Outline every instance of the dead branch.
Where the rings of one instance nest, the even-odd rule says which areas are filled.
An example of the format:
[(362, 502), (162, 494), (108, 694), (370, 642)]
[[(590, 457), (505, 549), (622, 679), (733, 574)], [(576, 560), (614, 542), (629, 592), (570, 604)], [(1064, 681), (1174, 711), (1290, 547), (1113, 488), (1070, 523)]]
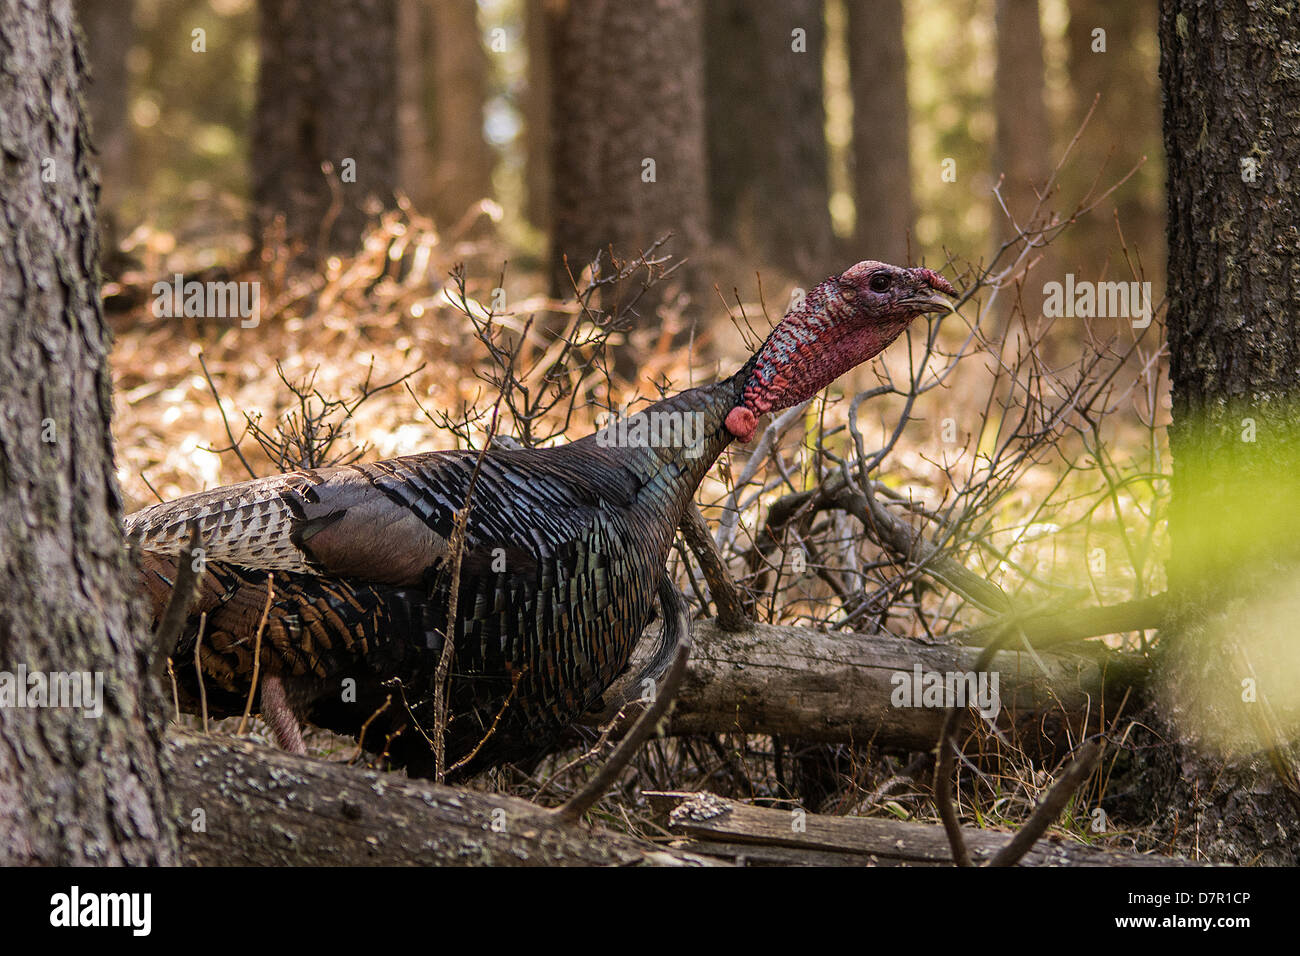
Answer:
[(753, 617), (746, 609), (744, 601), (697, 506), (692, 503), (683, 516), (680, 527), (684, 539), (698, 562), (709, 588), (709, 592), (716, 607), (718, 624), (726, 631), (739, 631), (747, 629), (752, 623)]
[[(952, 798), (954, 780), (955, 758), (961, 749), (956, 734), (968, 710), (964, 707), (949, 706), (936, 745), (937, 756), (932, 781), (934, 802), (950, 845), (953, 860), (956, 866), (969, 867), (974, 865), (968, 850)], [(979, 654), (972, 669), (975, 674), (986, 673), (1000, 650), (1017, 631), (1013, 621), (1003, 626), (990, 642)]]
[(239, 442), (234, 436), (215, 384), (207, 368), (203, 354), (200, 352), (198, 357), (200, 365), (222, 420), (224, 429), (230, 444), (227, 449), (223, 449), (219, 451), (233, 451), (251, 479), (259, 477), (248, 462), (242, 452)]
[[(1034, 648), (1039, 649), (1104, 635), (1119, 634), (1163, 627), (1167, 618), (1169, 603), (1166, 595), (1162, 594), (1106, 606), (1077, 608), (1067, 611), (1030, 611), (1019, 619), (1019, 625)], [(964, 630), (950, 631), (945, 634), (946, 639), (974, 646), (986, 645), (1005, 624), (1005, 619), (996, 619), (988, 624)]]
[(255, 636), (253, 658), (253, 670), (244, 710), (235, 734), (242, 736), (246, 728), (259, 682), (262, 641), (274, 598), (274, 572), (267, 572), (267, 597)]
[(947, 711), (938, 739), (937, 752), (932, 781), (933, 800), (949, 844), (954, 865), (960, 867), (970, 867), (974, 865), (968, 849), (952, 798), (955, 755), (960, 749), (956, 739), (958, 727), (965, 712), (964, 708), (951, 707)]
[[(558, 820), (576, 823), (614, 783), (641, 746), (655, 730), (666, 713), (681, 683), (690, 651), (689, 639), (679, 642), (674, 660), (649, 707), (640, 715), (601, 769), (586, 786), (553, 812)], [(664, 608), (666, 628), (670, 626), (683, 634), (688, 630), (684, 602), (679, 600), (677, 608)], [(676, 619), (671, 625), (666, 621), (670, 614)]]
[(842, 488), (835, 492), (834, 503), (860, 520), (872, 538), (900, 559), (909, 563), (945, 584), (980, 608), (991, 613), (1007, 612), (1013, 608), (1011, 602), (999, 588), (944, 554), (937, 544), (927, 541), (909, 525), (882, 507), (874, 497)]
[(456, 513), (447, 546), (450, 557), (449, 601), (442, 646), (434, 676), (434, 730), (433, 737), (436, 779), (441, 783), (445, 778), (445, 736), (449, 718), (449, 683), (458, 623), (457, 614), (461, 572), (466, 540), (467, 527), (474, 493), (481, 468), (497, 424), (496, 407), (494, 412), (488, 439), (477, 455), (468, 485), (463, 506)]

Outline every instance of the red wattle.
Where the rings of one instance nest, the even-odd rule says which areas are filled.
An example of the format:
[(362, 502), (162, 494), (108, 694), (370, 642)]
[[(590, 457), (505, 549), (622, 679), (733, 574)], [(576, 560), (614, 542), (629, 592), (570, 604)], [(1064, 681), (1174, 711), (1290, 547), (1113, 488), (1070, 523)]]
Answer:
[(757, 429), (757, 419), (753, 412), (747, 407), (741, 405), (733, 408), (727, 415), (724, 421), (724, 425), (731, 434), (742, 442), (748, 442), (752, 440)]

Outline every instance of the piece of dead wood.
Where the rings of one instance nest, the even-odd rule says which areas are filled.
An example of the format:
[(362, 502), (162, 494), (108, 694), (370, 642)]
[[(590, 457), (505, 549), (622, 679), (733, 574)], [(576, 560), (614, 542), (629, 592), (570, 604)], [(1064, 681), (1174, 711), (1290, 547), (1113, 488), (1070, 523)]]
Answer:
[[(828, 816), (793, 810), (760, 808), (704, 793), (642, 792), (653, 808), (668, 816), (668, 830), (683, 837), (676, 849), (749, 862), (791, 865), (953, 865), (947, 837), (942, 826), (877, 818)], [(1185, 859), (1106, 850), (1048, 837), (1038, 840), (1019, 862), (1024, 866), (1201, 866)], [(990, 861), (1008, 842), (1008, 833), (968, 829), (963, 833), (974, 862)]]
[[(692, 657), (668, 725), (669, 733), (684, 734), (731, 732), (788, 736), (823, 742), (855, 742), (919, 750), (933, 749), (944, 718), (943, 709), (894, 706), (892, 700), (900, 674), (909, 679), (918, 666), (923, 673), (971, 672), (981, 651), (975, 647), (924, 644), (887, 635), (839, 632), (821, 633), (808, 628), (755, 624), (744, 632), (728, 633), (712, 621), (692, 622)], [(1021, 725), (1052, 754), (1067, 752), (1072, 742), (1100, 728), (1101, 722), (1116, 713), (1127, 689), (1143, 683), (1147, 665), (1138, 655), (1113, 652), (1085, 654), (1042, 652), (1036, 655), (1048, 668), (1045, 674), (1030, 654), (1013, 648), (998, 653), (991, 667), (998, 672), (1003, 726)], [(615, 715), (607, 709), (585, 722), (603, 724)], [(606, 697), (621, 700), (616, 686)], [(638, 670), (635, 656), (629, 674)]]
[(697, 505), (692, 503), (683, 514), (680, 527), (684, 539), (696, 558), (707, 583), (717, 611), (717, 620), (722, 629), (728, 631), (744, 631), (754, 620), (747, 610), (738, 586), (732, 577)]
[[(1025, 614), (1017, 623), (1035, 649), (1043, 648), (1102, 635), (1127, 633), (1142, 630), (1156, 629), (1164, 626), (1168, 607), (1167, 595), (1161, 594), (1110, 605), (1083, 607), (1060, 611), (1033, 612)], [(948, 632), (944, 638), (957, 642), (981, 646), (990, 642), (1003, 625), (996, 621), (966, 630)]]
[(305, 866), (393, 865), (410, 866), (483, 865), (515, 866), (560, 865), (710, 865), (718, 861), (678, 850), (659, 847), (603, 828), (563, 823), (533, 804), (517, 798), (471, 791), (300, 756), (240, 739), (170, 731), (163, 752), (165, 773), (185, 862), (190, 865)]

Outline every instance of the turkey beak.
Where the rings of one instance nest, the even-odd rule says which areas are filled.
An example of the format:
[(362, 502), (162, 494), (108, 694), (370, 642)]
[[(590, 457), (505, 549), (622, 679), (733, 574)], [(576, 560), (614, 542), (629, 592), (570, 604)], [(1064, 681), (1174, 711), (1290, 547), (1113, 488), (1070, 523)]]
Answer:
[(902, 303), (917, 314), (933, 312), (956, 312), (955, 308), (945, 296), (957, 296), (956, 290), (942, 275), (927, 268), (920, 267), (909, 270), (913, 288), (912, 292)]
[(934, 312), (956, 312), (956, 309), (944, 293), (928, 289), (924, 289), (913, 293), (904, 300), (904, 304), (910, 309), (920, 314)]

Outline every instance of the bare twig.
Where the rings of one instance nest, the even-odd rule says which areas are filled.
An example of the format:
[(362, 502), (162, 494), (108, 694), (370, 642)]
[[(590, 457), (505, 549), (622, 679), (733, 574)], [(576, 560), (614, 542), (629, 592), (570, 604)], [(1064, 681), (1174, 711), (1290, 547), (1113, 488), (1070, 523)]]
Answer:
[(956, 733), (963, 711), (955, 707), (950, 707), (940, 734), (933, 778), (933, 792), (935, 805), (950, 843), (954, 865), (961, 867), (969, 867), (973, 865), (952, 799), (954, 760), (957, 746)]
[(452, 765), (448, 771), (456, 771), (469, 763), (479, 752), (484, 745), (494, 734), (502, 717), (512, 702), (520, 681), (528, 669), (528, 664), (513, 674), (511, 689), (487, 730), (470, 752)]
[(434, 696), (434, 730), (433, 735), (436, 779), (441, 783), (445, 780), (446, 767), (445, 738), (448, 721), (448, 690), (458, 617), (458, 596), (466, 535), (473, 495), (483, 461), (491, 445), (491, 439), (496, 429), (498, 419), (494, 410), (488, 437), (478, 454), (468, 484), (464, 504), (456, 514), (448, 543), (451, 564), (449, 600), (444, 640), (435, 673)]
[(194, 520), (189, 524), (190, 538), (178, 557), (176, 580), (164, 612), (154, 633), (151, 671), (154, 677), (161, 681), (166, 670), (168, 661), (174, 652), (182, 631), (197, 598), (199, 585), (203, 572), (195, 567), (195, 552), (201, 551), (198, 521)]
[(258, 476), (244, 456), (239, 444), (234, 436), (215, 385), (206, 365), (202, 351), (198, 356), (200, 365), (213, 397), (222, 420), (223, 426), (230, 442), (229, 450), (233, 451), (251, 479), (256, 479)]
[(350, 762), (355, 763), (364, 754), (364, 743), (366, 734), (372, 722), (382, 714), (392, 704), (392, 697), (391, 693), (386, 696), (385, 702), (370, 715), (364, 722), (357, 737), (357, 748)]
[[(959, 750), (957, 733), (966, 709), (951, 705), (947, 711), (937, 746), (937, 753), (933, 778), (933, 792), (935, 804), (950, 842), (954, 864), (961, 867), (969, 867), (973, 864), (963, 836), (960, 824), (952, 799), (955, 757)], [(995, 655), (1014, 632), (1013, 626), (1004, 626), (1002, 630), (980, 654), (973, 669), (976, 674), (986, 671)]]
[(199, 689), (202, 729), (205, 734), (209, 732), (206, 690), (201, 660), (201, 643), (206, 626), (206, 612), (201, 613), (195, 642), (194, 655), (194, 666)]
[(263, 636), (274, 597), (273, 572), (267, 572), (267, 597), (255, 636), (253, 666), (253, 671), (245, 707), (236, 731), (237, 735), (244, 735), (251, 710), (254, 697), (256, 693), (260, 674), (260, 653)]

